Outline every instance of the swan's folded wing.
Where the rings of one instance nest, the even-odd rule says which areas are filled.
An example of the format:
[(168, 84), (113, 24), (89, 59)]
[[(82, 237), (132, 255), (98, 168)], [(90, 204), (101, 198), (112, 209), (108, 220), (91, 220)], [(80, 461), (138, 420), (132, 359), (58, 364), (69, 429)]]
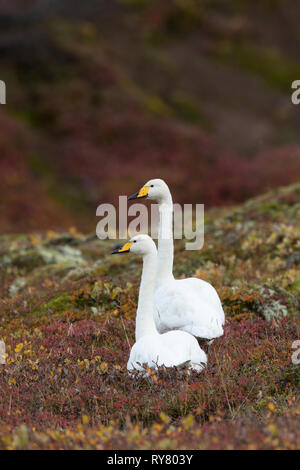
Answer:
[(221, 301), (217, 292), (215, 288), (209, 283), (203, 280), (196, 278), (188, 278), (186, 279), (178, 280), (175, 282), (180, 283), (181, 287), (185, 287), (187, 283), (190, 289), (192, 289), (195, 295), (198, 299), (200, 298), (212, 307), (215, 315), (219, 317), (219, 318), (223, 326), (225, 322), (225, 316)]
[(223, 330), (222, 325), (224, 321), (222, 318), (223, 310), (220, 301), (216, 292), (211, 285), (200, 280), (191, 278), (191, 279), (178, 280), (172, 281), (162, 286), (155, 291), (155, 312), (154, 316), (156, 325), (160, 333), (172, 330), (180, 330), (185, 331), (195, 336), (203, 338), (212, 339), (223, 335)]

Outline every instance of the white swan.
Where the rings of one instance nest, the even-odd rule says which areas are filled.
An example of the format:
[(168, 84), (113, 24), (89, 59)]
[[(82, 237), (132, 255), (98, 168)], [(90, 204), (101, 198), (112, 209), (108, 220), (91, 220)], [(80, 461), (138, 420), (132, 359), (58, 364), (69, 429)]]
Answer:
[(215, 338), (223, 335), (223, 327), (225, 320), (224, 312), (217, 292), (208, 282), (195, 278), (190, 278), (175, 280), (172, 272), (173, 268), (174, 249), (173, 244), (173, 204), (171, 195), (167, 185), (162, 179), (154, 179), (147, 182), (140, 191), (127, 199), (134, 199), (147, 198), (158, 202), (160, 215), (158, 249), (158, 266), (156, 280), (154, 317), (156, 326), (160, 333), (172, 330), (181, 330), (189, 333), (198, 338), (199, 344), (203, 341), (208, 344)]
[(145, 364), (150, 368), (156, 369), (158, 366), (175, 367), (185, 367), (189, 369), (193, 369), (199, 372), (205, 367), (207, 360), (206, 354), (201, 350), (196, 339), (191, 335), (182, 331), (171, 331), (164, 334), (159, 334), (156, 328), (153, 317), (155, 280), (157, 264), (157, 251), (156, 246), (152, 239), (147, 235), (138, 235), (134, 237), (121, 248), (114, 250), (113, 254), (130, 252), (140, 254), (143, 258), (143, 266), (136, 318), (136, 342), (131, 350), (127, 368), (130, 371), (134, 370), (145, 371), (142, 365)]

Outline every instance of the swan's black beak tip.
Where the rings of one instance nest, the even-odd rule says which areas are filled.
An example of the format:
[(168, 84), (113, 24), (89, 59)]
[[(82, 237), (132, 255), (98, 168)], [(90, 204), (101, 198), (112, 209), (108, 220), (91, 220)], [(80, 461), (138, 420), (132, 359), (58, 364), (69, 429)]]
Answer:
[(114, 254), (120, 254), (129, 253), (130, 251), (130, 245), (127, 249), (127, 246), (125, 246), (129, 244), (125, 244), (125, 245), (117, 247), (111, 254), (113, 255)]
[(128, 200), (133, 200), (138, 198), (138, 196), (139, 192), (136, 192), (136, 193), (128, 197)]

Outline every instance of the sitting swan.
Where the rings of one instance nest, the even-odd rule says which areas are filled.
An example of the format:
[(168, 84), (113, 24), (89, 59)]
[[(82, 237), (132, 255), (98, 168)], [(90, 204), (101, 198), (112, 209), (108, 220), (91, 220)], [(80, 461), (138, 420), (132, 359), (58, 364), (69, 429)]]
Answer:
[(159, 334), (155, 326), (153, 315), (153, 299), (155, 284), (157, 257), (157, 251), (156, 246), (152, 239), (147, 235), (137, 235), (128, 242), (121, 248), (114, 250), (113, 254), (130, 252), (140, 254), (143, 258), (143, 266), (136, 318), (136, 342), (131, 350), (127, 368), (130, 371), (135, 370), (144, 371), (143, 364), (150, 368), (156, 368), (163, 365), (167, 367), (185, 367), (189, 369), (193, 369), (199, 372), (205, 367), (207, 360), (206, 354), (200, 348), (195, 338), (191, 335), (182, 331), (171, 331), (164, 334)]
[(154, 300), (155, 304), (154, 317), (156, 326), (159, 332), (163, 333), (172, 330), (181, 330), (191, 334), (197, 338), (200, 345), (204, 343), (209, 344), (213, 339), (223, 335), (223, 327), (225, 320), (224, 312), (217, 292), (208, 282), (195, 278), (190, 278), (175, 280), (173, 274), (173, 261), (174, 253), (172, 224), (173, 226), (173, 204), (171, 195), (167, 185), (162, 179), (154, 179), (147, 182), (141, 190), (127, 199), (135, 199), (146, 198), (157, 201), (159, 205), (159, 219), (158, 262)]

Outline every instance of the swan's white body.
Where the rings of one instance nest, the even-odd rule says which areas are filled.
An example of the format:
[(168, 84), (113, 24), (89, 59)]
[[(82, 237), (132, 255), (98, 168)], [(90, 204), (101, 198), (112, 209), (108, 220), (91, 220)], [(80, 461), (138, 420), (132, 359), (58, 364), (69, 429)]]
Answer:
[[(168, 187), (164, 181), (156, 179), (145, 184), (147, 198), (158, 201), (160, 218), (159, 225), (158, 254), (158, 266), (156, 279), (154, 319), (158, 332), (162, 333), (173, 330), (179, 330), (184, 331), (197, 337), (211, 340), (223, 335), (223, 327), (225, 320), (224, 312), (217, 292), (208, 282), (195, 278), (190, 278), (175, 280), (173, 274), (173, 260), (174, 256), (173, 235), (173, 204), (171, 195)], [(140, 196), (145, 197), (145, 189)], [(139, 197), (139, 192), (134, 196)]]
[(182, 331), (171, 331), (164, 334), (152, 333), (141, 338), (135, 343), (131, 350), (127, 366), (128, 371), (134, 370), (145, 371), (141, 364), (145, 364), (150, 368), (156, 368), (163, 365), (168, 368), (175, 367), (179, 368), (184, 367), (200, 372), (202, 371), (206, 364), (207, 358), (204, 352), (200, 348), (196, 339), (192, 336)]
[(219, 298), (214, 288), (208, 283), (202, 280), (195, 278), (189, 278), (180, 280), (173, 280), (166, 282), (155, 290), (155, 303), (154, 318), (157, 329), (161, 333), (171, 330), (181, 330), (191, 334), (196, 337), (200, 338), (211, 339), (217, 338), (223, 334), (224, 314)]
[(200, 347), (196, 339), (191, 335), (183, 331), (171, 331), (164, 334), (159, 334), (154, 323), (154, 298), (155, 280), (157, 264), (157, 252), (155, 244), (151, 238), (147, 235), (138, 235), (131, 240), (125, 247), (129, 246), (127, 251), (129, 251), (143, 255), (143, 267), (136, 319), (136, 342), (131, 350), (127, 366), (128, 371), (137, 370), (141, 371), (146, 374), (144, 365), (152, 369), (156, 369), (160, 366), (171, 367), (183, 367), (200, 372), (205, 366), (207, 361), (207, 357)]

